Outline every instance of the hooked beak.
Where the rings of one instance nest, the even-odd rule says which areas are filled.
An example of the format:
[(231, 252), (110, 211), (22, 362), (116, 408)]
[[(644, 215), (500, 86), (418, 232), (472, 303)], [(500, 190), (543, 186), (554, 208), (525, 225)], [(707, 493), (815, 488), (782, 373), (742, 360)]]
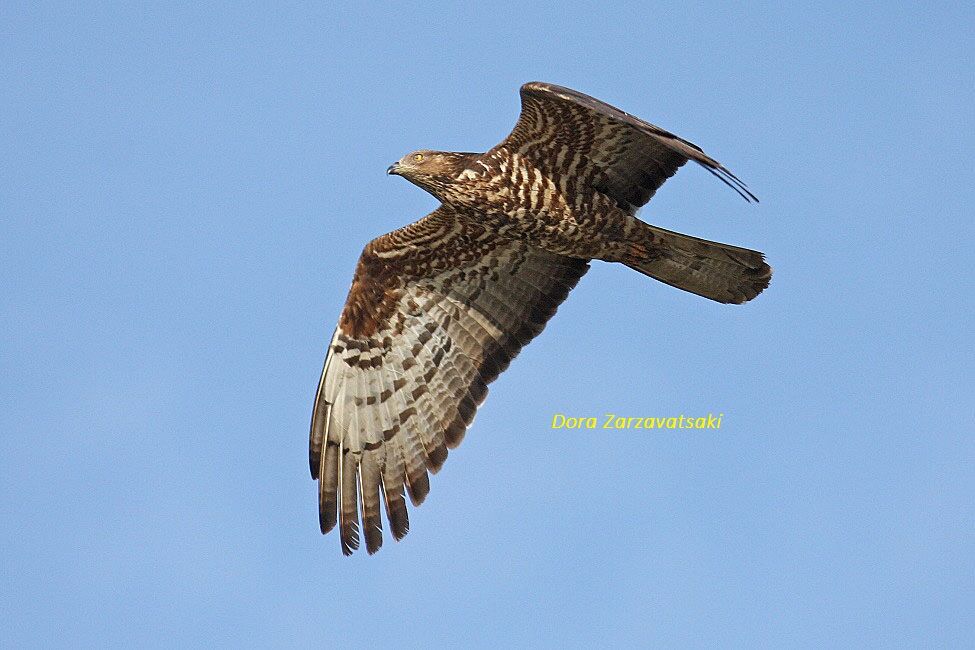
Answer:
[(397, 162), (389, 166), (386, 171), (387, 175), (399, 175), (398, 168), (399, 170), (399, 163)]

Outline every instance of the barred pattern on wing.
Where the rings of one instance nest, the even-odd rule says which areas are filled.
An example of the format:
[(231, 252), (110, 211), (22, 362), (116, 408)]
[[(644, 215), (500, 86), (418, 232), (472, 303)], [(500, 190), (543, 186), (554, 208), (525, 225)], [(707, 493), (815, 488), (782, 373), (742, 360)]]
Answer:
[(368, 552), (373, 553), (382, 545), (380, 502), (384, 501), (391, 532), (397, 540), (407, 533), (409, 524), (403, 489), (417, 506), (429, 491), (428, 471), (437, 472), (445, 460), (449, 449), (458, 445), (487, 393), (487, 386), (543, 327), (588, 268), (587, 262), (530, 248), (522, 242), (493, 237), (472, 220), (444, 206), (420, 221), (374, 241), (364, 250), (339, 326), (332, 339), (316, 399), (311, 430), (310, 459), (312, 476), (319, 480), (320, 522), (323, 534), (339, 523), (343, 552), (349, 554), (359, 546), (359, 517)]
[(582, 93), (557, 85), (535, 82), (521, 86), (522, 112), (513, 132), (499, 145), (531, 158), (539, 168), (568, 182), (587, 185), (613, 198), (621, 208), (632, 212), (649, 201), (658, 188), (690, 159), (697, 162), (747, 200), (758, 200), (737, 177), (695, 145), (661, 128), (634, 117), (617, 108)]

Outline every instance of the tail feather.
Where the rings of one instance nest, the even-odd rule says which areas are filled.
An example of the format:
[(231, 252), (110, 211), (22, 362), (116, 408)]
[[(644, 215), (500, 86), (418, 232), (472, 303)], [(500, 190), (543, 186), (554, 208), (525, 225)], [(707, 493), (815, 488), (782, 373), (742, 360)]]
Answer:
[(697, 238), (648, 225), (646, 242), (633, 246), (627, 257), (622, 260), (629, 267), (672, 286), (723, 303), (741, 304), (752, 299), (762, 292), (770, 283), (772, 271), (761, 252)]

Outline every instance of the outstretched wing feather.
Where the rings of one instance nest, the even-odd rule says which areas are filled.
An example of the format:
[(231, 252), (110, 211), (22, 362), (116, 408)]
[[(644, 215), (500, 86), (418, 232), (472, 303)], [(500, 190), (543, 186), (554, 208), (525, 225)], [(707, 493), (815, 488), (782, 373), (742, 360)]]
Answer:
[(477, 225), (477, 215), (463, 215), (443, 206), (422, 220), (371, 242), (363, 252), (339, 325), (329, 348), (312, 417), (309, 452), (313, 476), (320, 481), (320, 509), (323, 533), (333, 528), (338, 513), (343, 552), (349, 554), (359, 547), (361, 530), (370, 554), (382, 545), (379, 498), (383, 500), (393, 536), (398, 540), (410, 529), (403, 488), (417, 506), (429, 492), (429, 472), (436, 472), (447, 458), (448, 449), (457, 446), (487, 393), (487, 386), (541, 329), (588, 268), (588, 262), (533, 249), (521, 242), (498, 238)]
[(693, 143), (597, 99), (571, 89), (541, 82), (530, 82), (521, 87), (522, 111), (514, 130), (500, 145), (531, 159), (535, 165), (551, 174), (580, 178), (616, 201), (619, 206), (632, 212), (647, 203), (661, 185), (689, 160), (698, 163), (748, 201), (758, 201), (741, 180)]

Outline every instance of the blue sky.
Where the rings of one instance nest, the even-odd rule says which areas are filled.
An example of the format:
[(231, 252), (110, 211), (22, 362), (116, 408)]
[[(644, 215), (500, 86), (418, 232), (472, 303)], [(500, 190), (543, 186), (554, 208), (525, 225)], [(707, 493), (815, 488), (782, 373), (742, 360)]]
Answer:
[[(973, 188), (973, 9), (958, 2), (919, 8), (899, 3), (727, 6), (705, 3), (521, 6), (517, 3), (401, 5), (394, 13), (364, 6), (211, 4), (136, 8), (127, 3), (70, 5), (7, 2), (0, 9), (0, 368), (0, 646), (207, 646), (469, 645), (478, 646), (972, 646), (975, 642), (975, 520)], [(544, 332), (494, 385), (468, 436), (433, 481), (428, 502), (411, 512), (412, 533), (374, 556), (342, 557), (336, 535), (319, 536), (314, 484), (307, 473), (307, 426), (324, 352), (364, 242), (430, 212), (435, 199), (383, 170), (413, 149), (485, 150), (502, 138), (517, 119), (519, 84), (537, 79), (575, 87), (693, 140), (748, 182), (763, 202), (750, 206), (702, 170), (686, 166), (641, 213), (658, 226), (765, 251), (777, 274), (766, 293), (742, 308), (714, 304), (613, 265), (596, 264)], [(599, 417), (608, 411), (633, 417), (724, 413), (720, 431), (562, 431), (549, 428), (553, 413)]]

